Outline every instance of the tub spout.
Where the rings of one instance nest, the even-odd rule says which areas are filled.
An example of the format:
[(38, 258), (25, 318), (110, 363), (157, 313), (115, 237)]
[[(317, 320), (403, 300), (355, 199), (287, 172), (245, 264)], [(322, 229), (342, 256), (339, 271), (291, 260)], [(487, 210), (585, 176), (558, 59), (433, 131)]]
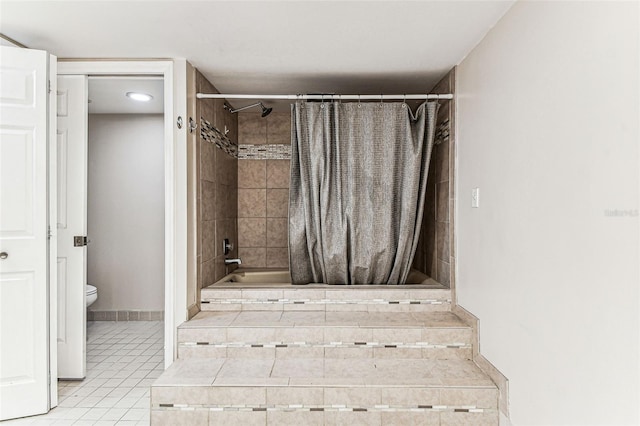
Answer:
[(242, 263), (241, 259), (239, 258), (235, 258), (237, 259), (225, 259), (225, 265), (229, 265), (234, 264), (241, 265)]

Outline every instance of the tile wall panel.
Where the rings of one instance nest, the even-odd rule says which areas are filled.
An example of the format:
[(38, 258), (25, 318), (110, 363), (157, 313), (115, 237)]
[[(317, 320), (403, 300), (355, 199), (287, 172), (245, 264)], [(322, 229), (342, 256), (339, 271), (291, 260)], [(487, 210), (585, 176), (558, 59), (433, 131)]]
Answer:
[[(238, 239), (237, 223), (239, 198), (238, 193), (238, 161), (233, 152), (237, 153), (238, 135), (238, 114), (231, 114), (223, 107), (225, 100), (199, 99), (196, 103), (196, 114), (200, 131), (206, 126), (211, 126), (217, 135), (224, 135), (226, 129), (226, 140), (231, 146), (231, 150), (226, 146), (224, 151), (212, 140), (200, 133), (198, 140), (199, 163), (197, 228), (198, 242), (198, 283), (200, 288), (209, 286), (235, 268), (224, 265), (224, 255), (222, 251), (222, 239), (229, 238), (235, 249), (227, 256), (238, 257), (237, 243)], [(196, 91), (206, 93), (219, 93), (201, 73), (196, 72)]]
[(291, 124), (290, 113), (273, 112), (263, 119), (259, 113), (238, 113), (239, 119), (238, 135), (240, 144), (238, 166), (238, 201), (239, 251), (243, 267), (252, 268), (288, 268), (288, 208), (290, 169), (290, 162), (287, 158), (289, 150), (291, 133)]
[(278, 189), (272, 188), (266, 190), (266, 211), (267, 217), (274, 218), (282, 217), (283, 218), (288, 218), (288, 209), (289, 189)]
[[(436, 135), (437, 143), (434, 147), (430, 161), (426, 192), (425, 208), (423, 216), (421, 231), (413, 266), (443, 284), (449, 286), (453, 286), (453, 269), (455, 264), (454, 235), (454, 224), (453, 220), (455, 208), (454, 180), (455, 170), (455, 100), (442, 102), (438, 113)], [(455, 69), (452, 69), (436, 86), (431, 92), (436, 93), (455, 93)]]
[(263, 119), (260, 113), (246, 112), (238, 113), (238, 139), (239, 144), (267, 144), (267, 120)]

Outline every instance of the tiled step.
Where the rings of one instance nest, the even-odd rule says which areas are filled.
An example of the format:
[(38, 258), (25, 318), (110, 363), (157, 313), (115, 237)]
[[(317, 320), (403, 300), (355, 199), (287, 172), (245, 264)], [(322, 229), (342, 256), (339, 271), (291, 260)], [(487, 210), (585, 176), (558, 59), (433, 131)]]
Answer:
[(306, 311), (224, 311), (220, 312), (201, 312), (191, 320), (181, 325), (178, 330), (178, 358), (189, 358), (226, 357), (233, 358), (414, 358), (437, 359), (471, 359), (472, 339), (472, 330), (451, 312), (419, 312), (413, 313)]
[(394, 286), (331, 286), (319, 285), (247, 288), (211, 286), (201, 290), (201, 307), (203, 311), (241, 310), (245, 311), (254, 310), (298, 311), (305, 310), (381, 312), (406, 312), (449, 311), (451, 307), (451, 291), (445, 288), (431, 288), (416, 285)]
[(498, 393), (494, 383), (470, 360), (385, 359), (246, 359), (212, 358), (177, 360), (153, 385), (151, 395), (152, 425), (276, 424), (317, 425), (350, 424), (385, 425), (431, 424), (498, 425), (497, 399)]
[(335, 286), (313, 285), (297, 287), (255, 284), (253, 288), (211, 287), (202, 290), (202, 312), (178, 328), (178, 359), (152, 387), (152, 425), (194, 424), (198, 425), (239, 424), (316, 425), (351, 424), (382, 425), (435, 424), (498, 425), (497, 389), (491, 381), (471, 360), (474, 338), (472, 329), (450, 311), (451, 290), (441, 288), (413, 286)]

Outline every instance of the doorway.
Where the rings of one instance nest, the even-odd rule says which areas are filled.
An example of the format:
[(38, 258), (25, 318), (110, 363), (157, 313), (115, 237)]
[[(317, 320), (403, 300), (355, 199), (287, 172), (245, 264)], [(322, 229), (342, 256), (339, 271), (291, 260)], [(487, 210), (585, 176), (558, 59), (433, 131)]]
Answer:
[(87, 247), (87, 283), (97, 290), (97, 300), (88, 307), (88, 321), (135, 321), (162, 320), (164, 311), (164, 172), (163, 81), (162, 77), (132, 77), (101, 76), (89, 77), (88, 136), (88, 185), (87, 210), (89, 243)]
[(181, 200), (186, 199), (186, 129), (175, 125), (175, 117), (186, 116), (186, 61), (181, 59), (175, 60), (154, 60), (142, 61), (78, 60), (58, 62), (58, 75), (72, 75), (92, 77), (102, 76), (135, 77), (161, 76), (163, 80), (163, 114), (164, 136), (163, 152), (164, 170), (164, 243), (163, 247), (164, 259), (164, 319), (163, 340), (164, 368), (168, 367), (175, 358), (175, 328), (186, 319), (186, 284), (181, 277), (186, 274), (186, 258), (181, 250), (187, 233), (186, 212)]
[(87, 376), (87, 319), (114, 321), (163, 320), (164, 266), (164, 108), (163, 77), (131, 77), (109, 76), (91, 77), (76, 75), (59, 77), (57, 94), (58, 136), (57, 163), (58, 237), (58, 378), (80, 380)]

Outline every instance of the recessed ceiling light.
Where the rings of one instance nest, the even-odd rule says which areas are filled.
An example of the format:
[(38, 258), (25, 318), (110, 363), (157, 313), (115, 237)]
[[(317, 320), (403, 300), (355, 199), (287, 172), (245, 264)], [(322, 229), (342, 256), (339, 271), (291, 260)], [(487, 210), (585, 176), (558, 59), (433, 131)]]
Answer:
[(135, 92), (128, 92), (127, 91), (126, 96), (134, 100), (143, 102), (147, 102), (153, 99), (153, 96), (152, 96), (148, 94)]

